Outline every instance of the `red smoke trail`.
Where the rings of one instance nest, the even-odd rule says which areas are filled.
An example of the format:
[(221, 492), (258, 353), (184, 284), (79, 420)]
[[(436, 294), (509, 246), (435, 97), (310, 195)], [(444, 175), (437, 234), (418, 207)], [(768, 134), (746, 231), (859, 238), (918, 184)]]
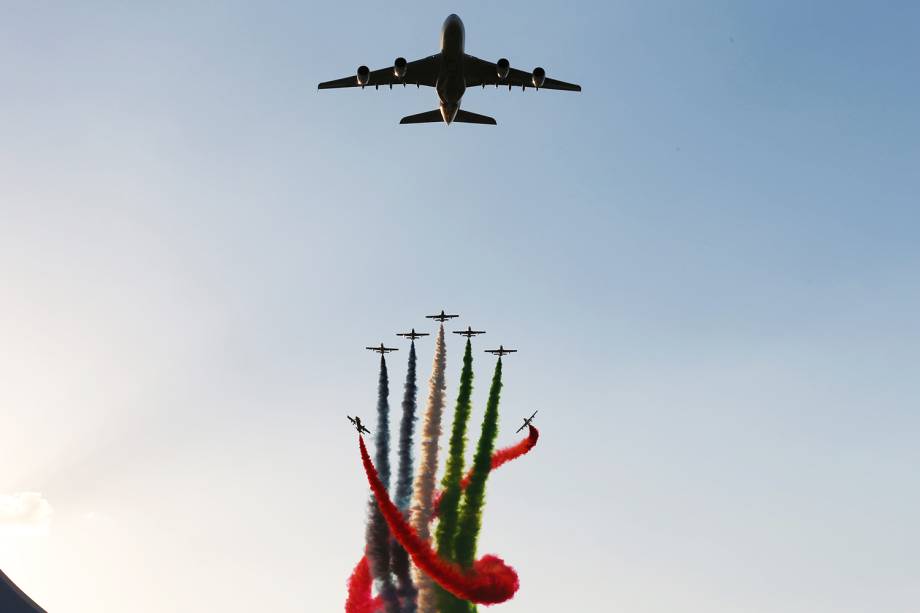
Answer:
[(368, 561), (366, 556), (361, 558), (348, 581), (348, 597), (345, 606), (346, 613), (374, 613), (383, 607), (383, 601), (381, 597), (372, 598), (371, 592), (372, 588), (372, 578)]
[[(527, 453), (534, 448), (537, 443), (539, 436), (539, 431), (533, 426), (529, 425), (529, 436), (514, 445), (495, 451), (492, 456), (491, 463), (491, 469), (494, 470), (508, 462), (518, 458)], [(468, 486), (471, 478), (472, 470), (470, 470), (463, 478), (461, 482), (461, 488), (465, 490)], [(435, 496), (434, 507), (436, 516), (439, 508), (441, 496), (440, 490)]]
[[(348, 582), (348, 599), (345, 606), (346, 613), (375, 613), (384, 606), (381, 597), (372, 598), (372, 579), (366, 557), (362, 557)], [(514, 445), (494, 451), (490, 467), (494, 470), (506, 463), (524, 455), (534, 448), (539, 438), (539, 431), (534, 426), (529, 425), (529, 436)], [(437, 492), (435, 496), (434, 505), (435, 512), (431, 519), (437, 516), (441, 493)], [(469, 472), (461, 481), (461, 488), (465, 490), (469, 483), (470, 476)]]
[(388, 525), (392, 534), (409, 553), (414, 563), (442, 587), (459, 598), (479, 604), (496, 604), (509, 600), (519, 588), (517, 573), (496, 556), (487, 555), (474, 562), (472, 569), (464, 570), (458, 565), (440, 559), (429, 543), (419, 537), (392, 502), (368, 454), (363, 437), (359, 437), (360, 452), (369, 483), (377, 501), (378, 506)]

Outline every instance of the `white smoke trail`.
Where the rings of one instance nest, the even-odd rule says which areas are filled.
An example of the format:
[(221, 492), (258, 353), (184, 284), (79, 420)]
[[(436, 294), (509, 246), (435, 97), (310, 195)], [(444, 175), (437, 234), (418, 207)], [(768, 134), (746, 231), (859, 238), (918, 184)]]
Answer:
[[(445, 382), (446, 352), (444, 338), (444, 327), (442, 322), (437, 336), (432, 374), (429, 383), (429, 393), (422, 432), (420, 461), (414, 484), (413, 503), (411, 509), (410, 524), (422, 540), (430, 540), (429, 524), (433, 511), (434, 495), (438, 458), (438, 445), (441, 432), (441, 423), (443, 410), (445, 403)], [(416, 569), (416, 582), (418, 590), (418, 613), (436, 613), (436, 593), (433, 581), (426, 575)]]

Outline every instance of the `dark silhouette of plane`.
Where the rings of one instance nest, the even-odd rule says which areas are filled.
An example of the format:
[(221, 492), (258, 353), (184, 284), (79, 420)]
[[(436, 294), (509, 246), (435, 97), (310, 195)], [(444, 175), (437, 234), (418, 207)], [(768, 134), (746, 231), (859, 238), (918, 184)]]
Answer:
[(473, 330), (469, 325), (467, 330), (454, 331), (452, 333), (464, 336), (470, 338), (476, 335), (483, 334), (486, 332), (484, 331)]
[(365, 349), (376, 352), (382, 355), (391, 352), (398, 351), (398, 348), (393, 348), (385, 347), (382, 341), (379, 347), (373, 347), (369, 346)]
[(490, 354), (497, 355), (500, 357), (504, 355), (517, 352), (517, 349), (505, 349), (501, 344), (499, 349), (489, 350), (485, 350), (485, 352)]
[(528, 418), (524, 418), (524, 421), (523, 425), (515, 432), (517, 433), (524, 429), (525, 427), (529, 426), (534, 418), (538, 411), (534, 411), (534, 413)]
[(430, 333), (418, 333), (412, 328), (411, 332), (405, 333), (397, 333), (397, 336), (405, 337), (413, 341), (421, 337), (428, 336)]
[(440, 103), (439, 109), (405, 117), (399, 123), (406, 124), (453, 122), (496, 125), (495, 118), (460, 110), (460, 104), (467, 87), (493, 85), (497, 87), (507, 85), (509, 90), (513, 87), (575, 91), (581, 91), (581, 86), (548, 78), (543, 67), (537, 67), (528, 72), (512, 68), (505, 57), (493, 63), (464, 53), (465, 30), (462, 20), (455, 14), (450, 14), (442, 26), (440, 52), (408, 63), (404, 57), (397, 57), (392, 66), (372, 71), (364, 65), (358, 67), (356, 75), (322, 83), (317, 88), (324, 89), (372, 86), (377, 89), (382, 85), (388, 86), (414, 84), (418, 87), (423, 85), (436, 88)]
[(349, 420), (355, 426), (358, 433), (360, 434), (364, 433), (371, 434), (370, 430), (367, 430), (361, 422), (360, 417), (351, 418), (351, 416), (347, 416)]
[(453, 314), (454, 315), (444, 313), (446, 312), (442, 309), (441, 313), (437, 315), (429, 315), (425, 317), (428, 318), (434, 319), (443, 323), (444, 322), (450, 319), (459, 317), (459, 315)]

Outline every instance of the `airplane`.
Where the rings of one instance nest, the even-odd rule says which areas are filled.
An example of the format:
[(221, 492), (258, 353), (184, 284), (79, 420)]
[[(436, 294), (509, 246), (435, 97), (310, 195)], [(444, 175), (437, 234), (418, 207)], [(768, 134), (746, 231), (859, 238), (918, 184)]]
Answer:
[(394, 351), (398, 351), (398, 348), (393, 348), (385, 347), (382, 342), (379, 347), (373, 347), (369, 346), (365, 348), (368, 350), (374, 351), (382, 355)]
[(418, 333), (412, 328), (411, 332), (405, 333), (397, 333), (397, 336), (408, 338), (413, 341), (421, 337), (428, 336), (430, 333)]
[(472, 330), (471, 326), (468, 326), (467, 330), (453, 331), (453, 333), (464, 336), (470, 338), (476, 335), (483, 334), (486, 332), (484, 331)]
[(513, 353), (518, 351), (515, 349), (505, 349), (501, 344), (499, 349), (489, 350), (485, 350), (486, 353), (490, 353), (501, 357), (505, 354)]
[(347, 416), (348, 418), (355, 427), (359, 434), (365, 433), (370, 434), (372, 433), (361, 423), (360, 417), (351, 418), (351, 416)]
[(537, 413), (537, 411), (533, 411), (535, 412), (528, 418), (526, 418), (525, 417), (523, 425), (515, 432), (517, 433), (524, 429), (525, 427), (529, 426)]
[(502, 58), (493, 63), (464, 53), (465, 29), (462, 20), (455, 14), (450, 14), (442, 25), (440, 52), (408, 63), (404, 57), (396, 58), (392, 67), (371, 71), (364, 65), (358, 67), (356, 75), (318, 84), (319, 89), (325, 89), (374, 86), (376, 90), (382, 85), (386, 86), (414, 84), (418, 87), (424, 85), (436, 88), (440, 102), (439, 109), (408, 116), (401, 119), (400, 124), (438, 123), (443, 122), (449, 125), (453, 122), (495, 125), (495, 118), (466, 111), (460, 109), (461, 100), (468, 87), (492, 85), (496, 87), (507, 85), (509, 90), (513, 87), (562, 90), (580, 92), (581, 86), (547, 78), (545, 69), (539, 66), (528, 72), (512, 68), (508, 59)]
[(443, 323), (448, 320), (454, 318), (459, 317), (459, 315), (444, 314), (446, 312), (442, 309), (441, 313), (437, 315), (429, 315), (425, 317), (437, 320)]

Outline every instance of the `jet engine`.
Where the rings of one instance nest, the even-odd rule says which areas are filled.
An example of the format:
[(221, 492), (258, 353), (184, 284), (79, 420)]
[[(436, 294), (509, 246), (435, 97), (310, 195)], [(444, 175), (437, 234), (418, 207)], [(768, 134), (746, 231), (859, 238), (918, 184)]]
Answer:
[(503, 81), (508, 77), (510, 70), (510, 64), (509, 60), (505, 58), (500, 58), (496, 64), (496, 70), (498, 78)]
[(357, 72), (357, 83), (362, 86), (367, 85), (369, 81), (370, 72), (368, 67), (364, 65), (358, 67)]
[(399, 79), (403, 79), (406, 75), (407, 71), (407, 60), (403, 57), (397, 57), (394, 62), (394, 76)]
[(534, 87), (538, 88), (542, 87), (544, 83), (546, 78), (546, 74), (545, 70), (541, 67), (537, 67), (533, 70), (532, 77), (532, 82)]

